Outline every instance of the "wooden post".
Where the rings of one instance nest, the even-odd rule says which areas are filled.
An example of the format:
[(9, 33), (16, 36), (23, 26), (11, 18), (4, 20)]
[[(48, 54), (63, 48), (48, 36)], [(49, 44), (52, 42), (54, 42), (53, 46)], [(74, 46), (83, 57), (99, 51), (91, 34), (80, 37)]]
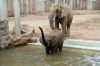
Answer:
[(17, 35), (21, 35), (21, 31), (20, 20), (20, 11), (19, 0), (13, 0), (14, 7), (14, 11), (15, 21), (15, 34)]
[(55, 3), (58, 3), (58, 0), (55, 0)]
[(47, 12), (49, 12), (50, 5), (51, 5), (49, 0), (47, 0), (47, 5), (46, 3), (47, 7)]
[(0, 0), (0, 19), (2, 20), (6, 19), (7, 15), (7, 5), (6, 0)]
[(5, 15), (5, 19), (7, 16), (7, 4), (6, 0), (2, 0), (4, 1), (4, 9), (5, 13), (4, 11)]
[(65, 0), (63, 0), (64, 5), (65, 4)]
[(24, 15), (24, 7), (22, 6), (24, 6), (23, 2), (24, 4), (24, 0), (20, 0), (20, 7), (21, 15)]
[(70, 0), (70, 6), (72, 10), (73, 8), (73, 0)]
[(29, 14), (29, 0), (25, 0), (25, 4), (26, 8), (25, 6), (26, 12), (26, 14)]
[(14, 16), (14, 11), (13, 0), (11, 0), (10, 5), (11, 3), (11, 16), (15, 17)]
[(75, 0), (75, 11), (77, 8), (77, 0)]
[(86, 5), (87, 7), (86, 0), (85, 1), (84, 8), (86, 11)]
[(87, 0), (87, 9), (91, 10), (92, 8), (92, 0)]
[(32, 13), (35, 13), (35, 4), (36, 0), (33, 0), (32, 7)]
[(40, 12), (40, 13), (44, 12), (45, 7), (44, 6), (44, 0), (36, 0), (35, 3), (35, 8), (36, 12)]
[(11, 2), (10, 4), (11, 1), (10, 0), (6, 0), (7, 2), (7, 6), (8, 10), (7, 8), (8, 14), (8, 16), (11, 16)]
[(32, 14), (32, 9), (33, 5), (32, 7), (33, 3), (33, 0), (29, 0), (29, 13)]
[(77, 0), (77, 10), (79, 10), (79, 0)]

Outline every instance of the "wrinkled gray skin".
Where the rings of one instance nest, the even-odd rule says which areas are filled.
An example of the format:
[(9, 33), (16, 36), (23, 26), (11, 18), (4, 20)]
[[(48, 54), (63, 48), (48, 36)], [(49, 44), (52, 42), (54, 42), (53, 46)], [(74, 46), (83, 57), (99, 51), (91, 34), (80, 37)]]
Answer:
[[(50, 7), (50, 13), (49, 13), (49, 23), (50, 23), (50, 27), (51, 27), (51, 29), (55, 30), (54, 29), (59, 29), (59, 24), (61, 24), (61, 27), (62, 27), (62, 32), (63, 32), (64, 36), (67, 36), (68, 37), (70, 36), (70, 26), (71, 26), (72, 20), (73, 19), (73, 13), (72, 13), (72, 10), (68, 7), (68, 5), (62, 5), (62, 4), (54, 4)], [(67, 30), (66, 30), (66, 27), (67, 27)], [(56, 22), (54, 23), (54, 22)], [(55, 25), (54, 25), (55, 24)]]
[(41, 45), (42, 43), (45, 47), (46, 53), (48, 54), (52, 54), (59, 51), (60, 53), (62, 51), (63, 43), (64, 39), (63, 38), (62, 32), (61, 31), (56, 29), (56, 30), (51, 31), (49, 34), (44, 36), (44, 33), (41, 27), (39, 27), (41, 31), (41, 35), (43, 35), (39, 38)]

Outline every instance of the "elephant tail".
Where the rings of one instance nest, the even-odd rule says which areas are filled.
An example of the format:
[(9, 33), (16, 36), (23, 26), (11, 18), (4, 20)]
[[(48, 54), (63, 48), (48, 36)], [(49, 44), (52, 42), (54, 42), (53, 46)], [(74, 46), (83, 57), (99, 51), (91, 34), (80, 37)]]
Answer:
[(47, 43), (45, 38), (44, 33), (41, 27), (39, 27), (39, 28), (41, 32), (43, 43), (46, 47), (47, 45)]

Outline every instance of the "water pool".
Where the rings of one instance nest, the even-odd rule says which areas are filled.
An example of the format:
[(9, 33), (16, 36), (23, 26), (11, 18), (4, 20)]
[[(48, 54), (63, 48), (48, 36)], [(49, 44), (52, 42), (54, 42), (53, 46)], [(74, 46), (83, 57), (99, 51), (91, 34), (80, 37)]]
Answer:
[(63, 52), (62, 53), (58, 53), (53, 55), (47, 55), (46, 56), (45, 51), (43, 46), (29, 45), (27, 46), (25, 46), (13, 48), (5, 50), (0, 50), (0, 66), (100, 66), (100, 53), (99, 51), (95, 51), (80, 49), (67, 48), (69, 47), (66, 48), (63, 48)]

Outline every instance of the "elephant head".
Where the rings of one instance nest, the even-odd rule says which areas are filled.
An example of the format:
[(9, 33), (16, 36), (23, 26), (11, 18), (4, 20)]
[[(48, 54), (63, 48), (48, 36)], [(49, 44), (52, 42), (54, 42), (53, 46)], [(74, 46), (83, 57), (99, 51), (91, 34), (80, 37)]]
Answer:
[(66, 8), (62, 6), (64, 5), (60, 4), (53, 4), (50, 8), (49, 16), (49, 20), (50, 26), (53, 30), (54, 29), (54, 25), (53, 20), (56, 18), (60, 19), (61, 18), (65, 17), (66, 15)]
[(46, 40), (44, 34), (44, 33), (41, 27), (38, 28), (41, 30), (41, 31), (43, 44), (44, 45), (46, 49), (46, 53), (48, 54), (52, 53), (53, 48), (52, 43), (54, 43), (50, 40), (52, 39)]

